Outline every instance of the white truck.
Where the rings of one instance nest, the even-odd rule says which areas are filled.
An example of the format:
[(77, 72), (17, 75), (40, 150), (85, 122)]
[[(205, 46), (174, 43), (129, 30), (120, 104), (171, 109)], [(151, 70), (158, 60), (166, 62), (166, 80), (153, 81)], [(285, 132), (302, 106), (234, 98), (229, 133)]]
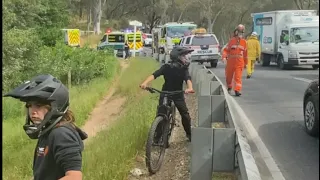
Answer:
[(259, 39), (261, 47), (262, 66), (269, 66), (271, 62), (275, 62), (280, 69), (288, 69), (293, 66), (306, 65), (311, 65), (315, 69), (319, 68), (319, 17), (316, 10), (287, 10), (283, 11), (276, 11), (256, 13), (251, 14), (253, 21), (253, 30), (259, 34)]

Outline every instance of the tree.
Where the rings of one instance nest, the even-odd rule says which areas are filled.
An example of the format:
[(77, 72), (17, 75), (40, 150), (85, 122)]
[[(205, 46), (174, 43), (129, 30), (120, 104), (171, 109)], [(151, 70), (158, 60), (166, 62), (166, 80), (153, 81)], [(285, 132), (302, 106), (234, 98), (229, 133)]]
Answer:
[(294, 0), (294, 2), (296, 6), (299, 10), (310, 9), (313, 7), (318, 4), (319, 6), (319, 0)]

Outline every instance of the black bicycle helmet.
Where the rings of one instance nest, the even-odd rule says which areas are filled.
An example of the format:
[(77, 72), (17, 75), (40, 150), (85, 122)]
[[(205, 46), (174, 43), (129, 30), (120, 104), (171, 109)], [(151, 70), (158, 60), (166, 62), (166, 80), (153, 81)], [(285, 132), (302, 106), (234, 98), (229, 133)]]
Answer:
[(45, 102), (51, 105), (51, 110), (47, 113), (42, 121), (39, 125), (33, 124), (28, 114), (27, 113), (26, 122), (23, 127), (27, 135), (32, 139), (36, 139), (50, 130), (58, 123), (64, 114), (65, 114), (69, 107), (69, 94), (68, 90), (59, 80), (52, 76), (53, 75), (47, 74), (49, 75), (40, 75), (33, 78), (20, 85), (8, 93), (3, 96), (6, 97), (12, 97), (21, 101), (24, 102), (34, 101)]
[(190, 53), (194, 51), (193, 49), (190, 49), (186, 47), (180, 46), (175, 46), (170, 53), (170, 59), (173, 61), (180, 61), (179, 57), (182, 55), (185, 55)]

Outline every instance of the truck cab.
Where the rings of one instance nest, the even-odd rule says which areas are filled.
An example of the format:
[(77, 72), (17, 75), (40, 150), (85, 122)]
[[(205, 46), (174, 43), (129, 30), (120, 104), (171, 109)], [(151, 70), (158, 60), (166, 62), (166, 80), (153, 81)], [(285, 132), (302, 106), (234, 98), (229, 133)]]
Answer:
[(260, 35), (261, 53), (263, 64), (263, 66), (269, 66), (271, 62), (275, 62), (280, 69), (288, 69), (293, 66), (310, 65), (316, 70), (319, 66), (319, 16), (316, 16), (316, 11), (310, 10), (296, 10), (292, 11), (276, 11), (253, 14), (254, 23), (254, 27), (253, 31), (255, 31)]

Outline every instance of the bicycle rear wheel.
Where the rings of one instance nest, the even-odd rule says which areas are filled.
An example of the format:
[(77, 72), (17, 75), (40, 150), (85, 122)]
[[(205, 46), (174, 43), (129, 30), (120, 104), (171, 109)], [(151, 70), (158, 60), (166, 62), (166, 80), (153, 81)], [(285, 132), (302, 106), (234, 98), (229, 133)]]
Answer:
[[(148, 137), (146, 145), (146, 165), (148, 169), (148, 171), (152, 174), (156, 173), (160, 168), (164, 159), (165, 151), (166, 149), (165, 144), (167, 144), (167, 132), (168, 124), (162, 116), (157, 116), (159, 117), (156, 117), (149, 131)], [(159, 149), (159, 153), (152, 154), (154, 149)], [(160, 130), (161, 131), (161, 135), (157, 134)], [(159, 141), (155, 142), (154, 141), (155, 139)], [(153, 157), (158, 157), (159, 158), (155, 158)]]

